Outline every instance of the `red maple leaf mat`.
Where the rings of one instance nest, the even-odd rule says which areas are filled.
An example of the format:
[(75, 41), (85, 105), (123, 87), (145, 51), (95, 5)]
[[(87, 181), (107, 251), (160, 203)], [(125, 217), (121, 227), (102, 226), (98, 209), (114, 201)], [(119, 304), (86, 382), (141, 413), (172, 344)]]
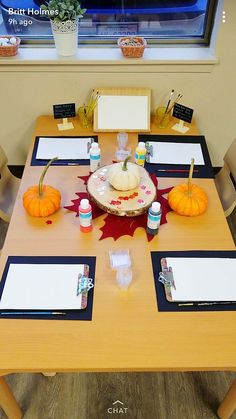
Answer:
[[(147, 213), (134, 217), (121, 217), (109, 214), (104, 218), (104, 226), (100, 228), (102, 234), (99, 240), (111, 237), (115, 240), (125, 235), (133, 236), (136, 229), (140, 227), (144, 228), (146, 231), (147, 223)], [(155, 175), (150, 175), (151, 178), (156, 188), (157, 192), (157, 200), (161, 203), (162, 211), (161, 224), (167, 223), (166, 214), (171, 210), (168, 204), (167, 199), (163, 196), (173, 188), (171, 187), (163, 189), (158, 189), (158, 183), (157, 179)], [(86, 192), (79, 192), (75, 194), (79, 197), (72, 200), (73, 204), (69, 206), (63, 207), (71, 211), (76, 212), (76, 216), (78, 216), (79, 210), (79, 206), (81, 199), (89, 198), (88, 193)], [(93, 219), (94, 219), (106, 213), (101, 209), (91, 200), (92, 211), (92, 215)], [(86, 176), (78, 176), (84, 183), (85, 186), (89, 178), (90, 174)], [(146, 233), (148, 241), (152, 240), (154, 236), (150, 235)]]

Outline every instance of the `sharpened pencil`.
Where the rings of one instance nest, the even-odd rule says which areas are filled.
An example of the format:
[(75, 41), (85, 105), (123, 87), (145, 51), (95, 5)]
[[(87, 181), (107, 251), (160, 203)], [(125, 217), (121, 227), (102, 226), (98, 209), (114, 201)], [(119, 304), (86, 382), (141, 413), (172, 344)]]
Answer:
[[(175, 172), (173, 173), (177, 172), (176, 173), (180, 172), (181, 174), (181, 172), (186, 173), (184, 172), (188, 173), (190, 171), (186, 169), (156, 169), (156, 172)], [(194, 169), (193, 172), (197, 172), (196, 173), (200, 171), (196, 169)]]
[(227, 301), (225, 302), (207, 302), (191, 303), (179, 303), (178, 306), (206, 306), (219, 305), (223, 305), (236, 304), (236, 302), (235, 301), (231, 301), (227, 302)]
[(46, 315), (50, 316), (59, 315), (66, 315), (66, 313), (65, 312), (47, 311), (13, 311), (11, 312), (0, 312), (0, 315), (35, 315), (42, 315), (42, 316)]

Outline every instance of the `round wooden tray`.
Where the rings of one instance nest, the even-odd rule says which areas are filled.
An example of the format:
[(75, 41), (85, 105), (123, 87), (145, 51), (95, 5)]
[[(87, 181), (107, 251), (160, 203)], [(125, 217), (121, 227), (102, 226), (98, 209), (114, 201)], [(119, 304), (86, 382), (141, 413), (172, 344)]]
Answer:
[(100, 168), (91, 175), (87, 184), (87, 189), (88, 193), (97, 206), (109, 213), (120, 216), (128, 216), (128, 217), (140, 215), (147, 211), (156, 197), (156, 189), (147, 171), (143, 167), (139, 166), (141, 180), (139, 185), (137, 188), (127, 191), (118, 191), (111, 186), (108, 180), (108, 175), (109, 169), (114, 165), (108, 165)]

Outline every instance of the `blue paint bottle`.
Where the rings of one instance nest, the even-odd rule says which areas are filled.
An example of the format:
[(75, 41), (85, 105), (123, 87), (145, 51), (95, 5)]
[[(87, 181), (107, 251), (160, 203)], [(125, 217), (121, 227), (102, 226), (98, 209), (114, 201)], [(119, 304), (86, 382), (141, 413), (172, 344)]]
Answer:
[(90, 172), (92, 172), (92, 173), (97, 170), (100, 166), (101, 160), (100, 149), (98, 143), (94, 142), (92, 142), (90, 150)]
[(160, 224), (162, 211), (161, 210), (161, 206), (159, 202), (153, 202), (151, 207), (150, 207), (148, 212), (147, 227), (147, 233), (151, 235), (155, 235), (159, 232), (158, 231)]

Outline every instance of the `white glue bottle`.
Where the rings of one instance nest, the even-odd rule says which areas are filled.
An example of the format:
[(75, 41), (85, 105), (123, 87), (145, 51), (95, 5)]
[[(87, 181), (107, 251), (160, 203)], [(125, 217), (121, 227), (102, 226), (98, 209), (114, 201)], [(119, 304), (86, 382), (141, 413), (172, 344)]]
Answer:
[(137, 148), (136, 146), (135, 155), (135, 163), (141, 166), (144, 166), (146, 157), (146, 150), (145, 143), (143, 142), (139, 142)]
[(80, 202), (79, 208), (79, 212), (80, 230), (85, 233), (92, 231), (92, 209), (88, 199), (82, 199)]
[(148, 212), (147, 227), (147, 233), (151, 235), (155, 235), (159, 232), (158, 231), (160, 224), (162, 211), (161, 210), (161, 206), (159, 202), (153, 202), (151, 207), (150, 207)]
[(100, 150), (99, 146), (97, 142), (93, 142), (91, 145), (90, 152), (90, 170), (92, 173), (97, 170), (100, 166), (101, 160)]

